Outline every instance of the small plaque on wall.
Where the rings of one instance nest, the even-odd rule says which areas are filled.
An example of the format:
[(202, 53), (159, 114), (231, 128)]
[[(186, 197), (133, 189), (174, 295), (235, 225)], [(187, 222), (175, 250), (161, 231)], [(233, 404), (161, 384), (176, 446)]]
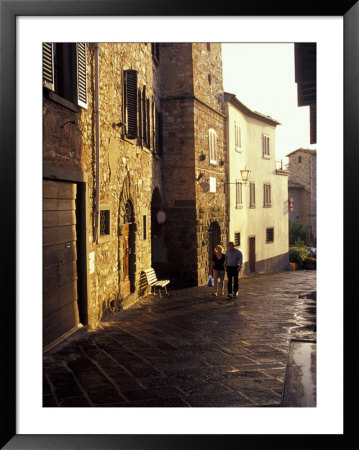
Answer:
[(210, 192), (216, 192), (216, 179), (215, 177), (211, 177), (209, 178), (210, 184)]

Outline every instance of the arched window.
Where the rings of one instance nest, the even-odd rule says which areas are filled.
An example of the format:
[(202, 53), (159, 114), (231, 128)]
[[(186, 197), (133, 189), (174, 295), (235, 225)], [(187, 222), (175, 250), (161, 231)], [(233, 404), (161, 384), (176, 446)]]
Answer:
[(134, 218), (133, 207), (131, 201), (127, 201), (126, 206), (125, 204), (124, 219), (124, 224), (129, 224), (134, 222)]
[(217, 135), (214, 129), (210, 129), (209, 132), (209, 155), (210, 163), (213, 164), (217, 164)]

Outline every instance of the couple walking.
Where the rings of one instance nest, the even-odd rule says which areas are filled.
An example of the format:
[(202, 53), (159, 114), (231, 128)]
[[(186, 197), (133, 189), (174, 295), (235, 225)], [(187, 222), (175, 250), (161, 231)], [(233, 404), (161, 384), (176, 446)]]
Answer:
[(212, 259), (212, 263), (210, 269), (210, 273), (214, 280), (214, 286), (213, 295), (223, 294), (223, 285), (225, 272), (227, 273), (228, 283), (227, 282), (228, 297), (232, 298), (232, 291), (234, 296), (238, 296), (238, 279), (240, 270), (241, 270), (243, 259), (241, 251), (235, 248), (233, 242), (229, 242), (226, 254), (223, 253), (223, 248), (221, 245), (217, 245)]

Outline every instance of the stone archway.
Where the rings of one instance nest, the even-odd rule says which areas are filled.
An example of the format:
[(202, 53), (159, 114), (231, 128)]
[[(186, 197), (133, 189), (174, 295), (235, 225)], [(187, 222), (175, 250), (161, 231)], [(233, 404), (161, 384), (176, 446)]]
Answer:
[(122, 299), (135, 292), (136, 286), (135, 279), (136, 281), (136, 223), (134, 199), (134, 186), (129, 175), (127, 175), (124, 181), (122, 190), (120, 195), (119, 204), (118, 224), (119, 228), (118, 257), (118, 267), (120, 292)]

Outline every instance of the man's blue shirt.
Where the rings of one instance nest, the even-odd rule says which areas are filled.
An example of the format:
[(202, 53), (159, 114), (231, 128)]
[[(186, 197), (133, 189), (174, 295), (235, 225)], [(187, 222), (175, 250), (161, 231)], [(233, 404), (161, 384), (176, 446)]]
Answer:
[(242, 264), (242, 255), (241, 251), (235, 248), (233, 253), (229, 250), (228, 249), (226, 253), (225, 264), (227, 266), (241, 266)]

